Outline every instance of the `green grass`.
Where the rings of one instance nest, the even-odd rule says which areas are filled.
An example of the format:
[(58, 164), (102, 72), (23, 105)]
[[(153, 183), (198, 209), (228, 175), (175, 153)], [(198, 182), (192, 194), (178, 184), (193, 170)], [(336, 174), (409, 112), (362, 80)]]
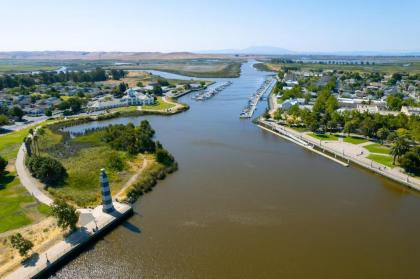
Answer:
[(19, 131), (4, 135), (5, 136), (0, 136), (0, 156), (1, 156), (8, 160), (15, 158), (16, 158), (19, 148), (23, 142), (24, 138), (26, 137), (28, 133), (30, 128), (26, 128)]
[(367, 156), (367, 158), (378, 163), (386, 166), (392, 168), (394, 167), (393, 162), (393, 157), (391, 156), (385, 155), (371, 154)]
[(54, 66), (36, 65), (32, 65), (12, 64), (0, 64), (0, 72), (3, 73), (22, 72), (41, 71), (48, 71), (57, 69), (59, 67)]
[(52, 215), (52, 211), (51, 207), (45, 204), (40, 203), (37, 208), (39, 212), (45, 215), (45, 216), (49, 216)]
[(334, 141), (338, 140), (338, 137), (332, 134), (320, 134), (310, 133), (307, 135), (311, 135), (310, 136), (315, 138), (319, 140), (327, 140)]
[(5, 173), (0, 178), (0, 233), (10, 230), (16, 229), (30, 224), (36, 220), (41, 212), (37, 210), (37, 204), (35, 200), (20, 183), (15, 173)]
[(386, 154), (390, 154), (390, 148), (389, 148), (385, 146), (380, 144), (374, 143), (375, 144), (370, 144), (363, 147), (369, 151), (369, 152), (374, 153)]
[(166, 110), (175, 107), (175, 105), (173, 104), (167, 103), (162, 100), (162, 97), (157, 97), (157, 100), (155, 104), (153, 105), (148, 105), (142, 106), (142, 110)]
[(348, 136), (343, 138), (343, 141), (348, 143), (357, 144), (355, 145), (367, 142), (368, 140), (364, 138), (351, 136)]
[[(63, 184), (55, 188), (51, 187), (47, 190), (54, 196), (63, 198), (80, 206), (91, 206), (99, 204), (101, 200), (99, 178), (100, 169), (106, 167), (112, 193), (115, 194), (126, 182), (134, 173), (127, 165), (123, 171), (117, 171), (108, 167), (110, 159), (117, 154), (124, 161), (129, 162), (135, 159), (128, 156), (125, 152), (112, 150), (106, 143), (101, 141), (101, 136), (104, 131), (99, 130), (70, 140), (64, 145), (61, 143), (49, 149), (40, 149), (43, 153), (55, 158), (61, 162), (67, 171), (68, 175)], [(46, 140), (52, 142), (57, 138), (58, 135), (46, 133)]]
[(288, 127), (298, 132), (305, 132), (309, 130), (305, 127)]

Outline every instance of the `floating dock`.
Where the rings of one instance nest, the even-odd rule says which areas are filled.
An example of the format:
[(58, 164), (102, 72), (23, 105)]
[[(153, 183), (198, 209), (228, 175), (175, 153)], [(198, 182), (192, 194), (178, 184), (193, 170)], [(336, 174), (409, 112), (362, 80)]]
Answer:
[(258, 103), (264, 94), (272, 89), (275, 83), (275, 79), (273, 78), (267, 78), (261, 86), (254, 95), (252, 95), (246, 107), (245, 107), (240, 115), (240, 118), (251, 118), (256, 109)]
[(222, 91), (232, 84), (232, 82), (231, 81), (227, 81), (216, 87), (211, 89), (206, 90), (202, 92), (200, 92), (194, 95), (193, 98), (194, 99), (198, 101), (201, 101), (209, 99)]

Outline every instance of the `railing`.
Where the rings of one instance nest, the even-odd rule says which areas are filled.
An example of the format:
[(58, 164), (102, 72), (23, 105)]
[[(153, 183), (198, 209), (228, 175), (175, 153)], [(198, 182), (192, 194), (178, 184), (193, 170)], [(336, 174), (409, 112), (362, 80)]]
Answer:
[(420, 182), (414, 179), (410, 179), (410, 178), (407, 174), (406, 178), (402, 173), (398, 174), (393, 172), (387, 167), (377, 163), (370, 161), (370, 164), (364, 161), (357, 157), (350, 154), (346, 154), (344, 150), (340, 152), (330, 147), (326, 144), (319, 140), (313, 139), (308, 136), (305, 137), (301, 134), (291, 129), (274, 123), (270, 123), (266, 121), (260, 121), (264, 126), (268, 127), (273, 130), (284, 134), (289, 136), (292, 135), (305, 142), (311, 144), (319, 149), (324, 152), (326, 151), (348, 162), (352, 161), (354, 163), (371, 170), (382, 175), (406, 185), (420, 191)]

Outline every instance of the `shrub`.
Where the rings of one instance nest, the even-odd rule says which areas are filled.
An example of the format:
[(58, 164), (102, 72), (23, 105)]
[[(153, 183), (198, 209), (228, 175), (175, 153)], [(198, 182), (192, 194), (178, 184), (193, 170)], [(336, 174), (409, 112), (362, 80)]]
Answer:
[(0, 175), (3, 173), (8, 163), (7, 160), (0, 156)]
[(37, 178), (49, 186), (57, 185), (63, 182), (64, 178), (68, 176), (66, 170), (61, 163), (57, 160), (50, 157), (38, 156), (32, 156), (27, 159), (26, 163), (29, 169), (33, 176)]
[(32, 249), (33, 245), (33, 243), (29, 240), (26, 239), (19, 233), (16, 234), (11, 236), (10, 239), (11, 243), (13, 248), (17, 249), (19, 253), (22, 257), (27, 255), (28, 251)]

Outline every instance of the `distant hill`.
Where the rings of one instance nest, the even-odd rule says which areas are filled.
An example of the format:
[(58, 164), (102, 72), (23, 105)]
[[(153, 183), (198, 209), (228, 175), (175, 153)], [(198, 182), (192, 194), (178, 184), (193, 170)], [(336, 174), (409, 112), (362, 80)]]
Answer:
[(397, 50), (383, 51), (341, 51), (321, 52), (299, 51), (295, 51), (283, 48), (270, 46), (254, 46), (243, 49), (233, 49), (213, 50), (201, 51), (198, 53), (209, 54), (228, 54), (251, 55), (325, 55), (348, 56), (420, 56), (420, 51), (401, 51)]
[(94, 52), (72, 51), (14, 51), (10, 52), (0, 52), (0, 59), (21, 59), (44, 60), (116, 60), (159, 60), (164, 59), (168, 60), (177, 59), (187, 59), (210, 58), (226, 58), (226, 56), (211, 54), (202, 54), (187, 52), (174, 52), (170, 53), (152, 52)]
[(250, 47), (243, 49), (231, 49), (215, 50), (201, 51), (198, 53), (209, 54), (236, 54), (247, 55), (245, 54), (252, 55), (278, 55), (297, 54), (297, 52), (282, 48), (269, 46), (252, 46), (254, 47)]

